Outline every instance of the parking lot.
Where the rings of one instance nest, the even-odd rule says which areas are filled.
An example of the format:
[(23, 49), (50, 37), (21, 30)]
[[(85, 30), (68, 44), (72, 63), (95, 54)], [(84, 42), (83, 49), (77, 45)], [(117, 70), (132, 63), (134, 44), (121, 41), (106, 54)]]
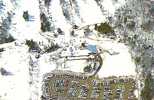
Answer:
[[(98, 77), (97, 76), (89, 77), (83, 74), (76, 73), (72, 72), (67, 72), (67, 73), (59, 71), (59, 72), (53, 73), (49, 75), (51, 77), (49, 77), (44, 80), (44, 84), (42, 88), (43, 90), (43, 97), (46, 98), (54, 98), (52, 97), (61, 98), (65, 98), (68, 100), (79, 100), (77, 99), (84, 100), (136, 100), (136, 98), (134, 94), (134, 90), (136, 89), (136, 84), (134, 79), (130, 77), (110, 77), (101, 79)], [(46, 99), (41, 99), (44, 100)]]

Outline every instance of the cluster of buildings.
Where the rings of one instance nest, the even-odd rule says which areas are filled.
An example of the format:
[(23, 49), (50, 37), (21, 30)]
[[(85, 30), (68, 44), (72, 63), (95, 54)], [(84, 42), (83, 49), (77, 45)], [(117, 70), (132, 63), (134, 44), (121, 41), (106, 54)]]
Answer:
[(130, 76), (128, 77), (111, 77), (100, 79), (99, 77), (95, 76), (89, 76), (84, 74), (71, 72), (72, 71), (60, 71), (56, 70), (58, 71), (54, 71), (45, 75), (44, 79), (44, 83), (42, 87), (43, 92), (42, 99), (43, 100), (85, 100), (136, 100), (136, 96), (135, 96), (134, 92), (137, 88), (136, 86), (136, 82), (134, 78)]

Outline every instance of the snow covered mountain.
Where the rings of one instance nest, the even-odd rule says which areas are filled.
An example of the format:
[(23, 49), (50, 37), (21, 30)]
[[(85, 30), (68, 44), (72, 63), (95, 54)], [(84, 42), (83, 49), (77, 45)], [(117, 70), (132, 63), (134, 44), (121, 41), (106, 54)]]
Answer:
[[(81, 51), (81, 44), (84, 42), (91, 44), (112, 52), (115, 51), (120, 54), (113, 57), (106, 53), (102, 54), (104, 61), (103, 67), (98, 74), (101, 77), (107, 77), (111, 75), (108, 73), (112, 68), (113, 64), (116, 68), (115, 69), (116, 71), (111, 72), (114, 76), (131, 75), (136, 75), (135, 69), (135, 65), (131, 58), (128, 47), (123, 43), (119, 43), (118, 38), (115, 40), (103, 36), (99, 37), (97, 32), (94, 28), (95, 24), (98, 24), (106, 22), (112, 22), (109, 18), (113, 18), (113, 26), (115, 26), (116, 22), (116, 12), (127, 4), (125, 0), (0, 0), (0, 53), (0, 66), (1, 70), (0, 81), (0, 100), (40, 100), (42, 79), (44, 74), (51, 71), (56, 69), (65, 70), (69, 70), (79, 72), (83, 72), (84, 61), (67, 62), (65, 63), (65, 59), (59, 57), (64, 56), (72, 56), (88, 54), (90, 51), (86, 49)], [(118, 29), (116, 34), (121, 36), (119, 29)], [(74, 66), (78, 63), (81, 66), (79, 67)], [(11, 74), (2, 74), (2, 72), (9, 73)], [(122, 63), (121, 62), (122, 59), (126, 59)], [(84, 35), (88, 32), (88, 36)], [(112, 64), (109, 62), (113, 62)]]

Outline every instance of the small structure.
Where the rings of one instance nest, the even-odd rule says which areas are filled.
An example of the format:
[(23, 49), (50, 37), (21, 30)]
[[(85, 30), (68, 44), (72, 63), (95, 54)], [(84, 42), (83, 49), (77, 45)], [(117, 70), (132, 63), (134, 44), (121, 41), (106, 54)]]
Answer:
[(5, 76), (12, 75), (12, 73), (3, 68), (1, 68), (0, 71), (1, 75)]
[(26, 20), (24, 21), (29, 21), (29, 15), (28, 11), (24, 11), (23, 14), (23, 18)]
[(87, 45), (86, 49), (87, 48), (91, 53), (97, 53), (97, 49), (96, 45), (89, 45), (91, 44)]

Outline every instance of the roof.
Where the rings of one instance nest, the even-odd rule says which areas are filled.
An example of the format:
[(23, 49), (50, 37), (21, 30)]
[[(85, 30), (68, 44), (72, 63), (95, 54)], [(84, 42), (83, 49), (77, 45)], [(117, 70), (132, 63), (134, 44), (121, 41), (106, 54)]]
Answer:
[(87, 45), (86, 49), (87, 48), (91, 53), (97, 53), (97, 50), (96, 45)]

